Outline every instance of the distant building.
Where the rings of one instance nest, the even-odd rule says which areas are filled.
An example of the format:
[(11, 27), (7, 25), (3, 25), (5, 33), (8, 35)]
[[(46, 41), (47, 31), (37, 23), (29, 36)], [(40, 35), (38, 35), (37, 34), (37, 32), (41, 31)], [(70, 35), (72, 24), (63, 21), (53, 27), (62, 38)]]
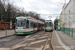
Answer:
[(61, 27), (70, 28), (75, 28), (75, 0), (70, 0), (66, 5), (65, 3), (62, 9), (62, 13), (61, 11), (60, 17)]

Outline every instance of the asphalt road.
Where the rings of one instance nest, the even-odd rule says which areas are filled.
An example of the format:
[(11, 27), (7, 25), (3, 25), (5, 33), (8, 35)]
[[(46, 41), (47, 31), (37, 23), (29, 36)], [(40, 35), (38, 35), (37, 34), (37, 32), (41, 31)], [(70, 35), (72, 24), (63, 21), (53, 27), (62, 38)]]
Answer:
[(16, 35), (4, 38), (0, 39), (0, 50), (52, 50), (51, 43), (50, 44), (51, 38), (51, 36), (52, 32), (47, 32), (41, 31), (30, 35), (22, 36), (16, 36)]

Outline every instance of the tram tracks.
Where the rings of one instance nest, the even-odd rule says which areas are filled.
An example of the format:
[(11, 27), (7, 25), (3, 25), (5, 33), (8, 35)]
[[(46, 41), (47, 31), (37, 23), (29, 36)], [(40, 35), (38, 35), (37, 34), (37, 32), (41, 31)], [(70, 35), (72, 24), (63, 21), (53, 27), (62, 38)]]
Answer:
[[(33, 42), (32, 40), (31, 42), (27, 44), (23, 47), (20, 49), (18, 50), (22, 50), (29, 45), (31, 45), (29, 44)], [(38, 38), (37, 36), (36, 40)], [(44, 33), (43, 32), (43, 34), (44, 34)], [(40, 35), (41, 37), (41, 34)], [(34, 40), (35, 40), (35, 39), (34, 38)]]
[[(18, 49), (19, 50), (24, 50), (24, 48), (25, 48), (31, 44), (34, 40), (38, 39), (38, 37), (43, 36), (41, 35), (45, 34), (45, 31), (44, 33), (40, 33), (39, 36), (32, 41), (28, 43), (24, 46)], [(44, 50), (46, 45), (48, 42), (48, 40), (51, 34), (48, 34), (48, 38), (47, 36), (46, 41), (42, 48), (42, 50)], [(36, 37), (34, 36), (30, 37), (29, 39), (33, 37)], [(13, 50), (18, 50), (16, 49), (15, 49)]]
[[(39, 34), (40, 37), (43, 33), (44, 34), (42, 30), (41, 33), (38, 32), (32, 35), (29, 35), (31, 36), (25, 39), (26, 41), (25, 42), (29, 39), (34, 37)], [(21, 50), (30, 44), (32, 42), (28, 43), (23, 47), (18, 50)], [(14, 49), (12, 46), (10, 50), (15, 50), (17, 48)]]
[[(33, 42), (32, 40), (31, 42), (27, 44), (19, 50), (22, 50), (29, 45), (31, 45), (29, 44)], [(37, 36), (36, 40), (38, 38)], [(40, 34), (40, 36), (41, 36), (41, 35)], [(35, 40), (35, 39), (34, 38), (34, 40)]]
[(47, 39), (43, 48), (41, 49), (44, 50), (46, 45), (47, 45), (49, 37), (51, 36), (49, 35)]
[[(2, 38), (0, 39), (2, 42), (0, 42), (0, 47), (4, 46), (6, 44), (10, 42), (15, 41), (23, 38), (24, 39), (24, 38), (26, 39), (26, 36), (16, 36), (15, 34), (14, 36), (10, 36), (10, 37)], [(30, 36), (29, 39), (31, 36), (33, 36), (39, 33), (39, 32), (36, 33), (35, 34), (27, 35)], [(12, 38), (9, 38), (12, 37)], [(9, 40), (9, 39), (11, 39)], [(4, 39), (4, 40), (3, 39)], [(2, 40), (3, 40), (3, 41)]]

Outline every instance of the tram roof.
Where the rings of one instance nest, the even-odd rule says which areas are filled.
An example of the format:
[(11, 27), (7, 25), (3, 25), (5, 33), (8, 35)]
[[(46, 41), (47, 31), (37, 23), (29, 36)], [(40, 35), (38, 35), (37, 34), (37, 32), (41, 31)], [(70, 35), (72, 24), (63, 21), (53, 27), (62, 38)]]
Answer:
[(16, 17), (16, 19), (21, 19), (19, 18), (26, 19), (26, 17), (25, 17)]
[(32, 17), (27, 17), (27, 19), (31, 19), (36, 20), (40, 23), (45, 23), (41, 21)]
[(16, 17), (16, 19), (21, 19), (19, 18), (27, 19), (31, 19), (38, 20), (34, 18), (29, 16), (23, 17), (25, 16), (20, 16), (22, 17)]
[(19, 18), (27, 19), (35, 21), (38, 21), (40, 23), (45, 23), (43, 21), (36, 19), (30, 16), (25, 17), (23, 16), (19, 17), (16, 17), (16, 19), (21, 19)]
[(45, 20), (45, 22), (52, 22), (52, 20)]

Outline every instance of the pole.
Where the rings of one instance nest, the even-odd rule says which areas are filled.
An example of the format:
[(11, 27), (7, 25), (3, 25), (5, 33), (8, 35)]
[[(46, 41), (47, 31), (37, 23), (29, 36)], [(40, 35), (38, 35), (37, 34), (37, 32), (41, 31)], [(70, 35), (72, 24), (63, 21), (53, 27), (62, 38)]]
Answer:
[(70, 9), (69, 11), (69, 29), (70, 27)]
[(65, 0), (65, 4), (66, 4), (66, 0)]
[(73, 38), (73, 28), (71, 31), (71, 35)]
[(7, 35), (7, 28), (6, 30), (6, 37)]

